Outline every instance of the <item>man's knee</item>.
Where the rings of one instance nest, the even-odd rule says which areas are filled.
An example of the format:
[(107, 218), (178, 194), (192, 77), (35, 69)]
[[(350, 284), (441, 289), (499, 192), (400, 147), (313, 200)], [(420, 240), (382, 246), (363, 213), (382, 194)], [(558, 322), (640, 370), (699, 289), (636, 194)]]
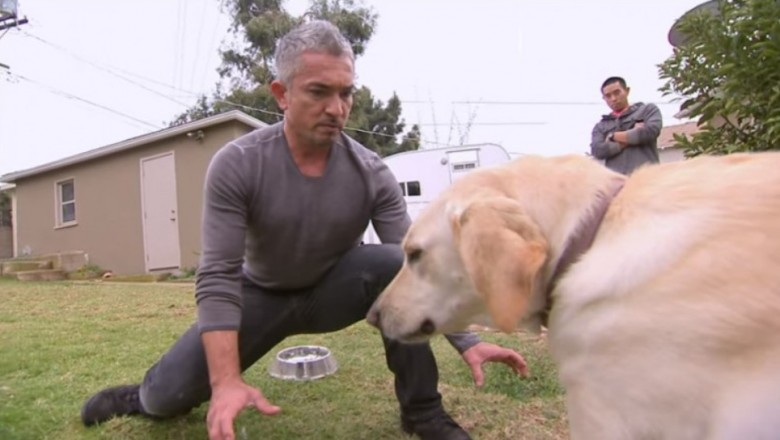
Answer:
[(174, 387), (163, 384), (152, 384), (145, 381), (140, 388), (140, 400), (142, 409), (145, 414), (161, 418), (168, 418), (186, 414), (196, 407), (210, 398), (210, 388), (195, 387), (187, 389), (177, 389)]
[(139, 392), (140, 403), (143, 411), (149, 415), (164, 418), (172, 417), (185, 414), (205, 401), (209, 400), (211, 391), (205, 357), (202, 351), (196, 325), (193, 325), (161, 359), (147, 371), (141, 384)]
[(355, 250), (357, 254), (356, 257), (364, 266), (364, 270), (384, 279), (388, 282), (395, 276), (403, 265), (404, 255), (400, 246), (396, 244), (381, 244), (379, 245), (364, 245), (359, 247)]

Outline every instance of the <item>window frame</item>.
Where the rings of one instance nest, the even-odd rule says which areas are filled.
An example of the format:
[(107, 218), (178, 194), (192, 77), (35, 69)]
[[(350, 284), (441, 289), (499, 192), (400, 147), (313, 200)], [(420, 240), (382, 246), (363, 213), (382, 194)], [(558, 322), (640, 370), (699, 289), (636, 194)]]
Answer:
[[(76, 210), (77, 204), (76, 199), (75, 178), (73, 177), (58, 180), (54, 183), (55, 193), (55, 229), (74, 226), (78, 224)], [(65, 215), (64, 210), (65, 205), (73, 205), (73, 219), (67, 221), (64, 219)], [(72, 199), (65, 201), (63, 198), (63, 190), (67, 184), (70, 184), (72, 188)]]
[(480, 156), (479, 154), (480, 150), (476, 148), (470, 148), (468, 149), (459, 150), (448, 152), (448, 160), (450, 168), (450, 172), (454, 174), (459, 174), (468, 172), (476, 169), (480, 167)]
[(410, 197), (417, 197), (422, 196), (422, 186), (419, 180), (409, 181), (405, 182), (406, 184), (406, 190), (407, 188), (406, 194)]
[(419, 180), (409, 181), (399, 182), (402, 194), (405, 197), (418, 197), (422, 196), (422, 186)]

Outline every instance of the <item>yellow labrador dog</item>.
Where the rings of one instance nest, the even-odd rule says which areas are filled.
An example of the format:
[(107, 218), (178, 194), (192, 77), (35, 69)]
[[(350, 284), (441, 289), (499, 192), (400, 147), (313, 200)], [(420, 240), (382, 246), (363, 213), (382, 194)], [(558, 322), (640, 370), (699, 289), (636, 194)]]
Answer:
[(470, 323), (488, 322), (509, 333), (523, 320), (536, 326), (547, 321), (549, 343), (566, 395), (572, 439), (758, 440), (780, 438), (780, 154), (763, 153), (699, 158), (683, 162), (643, 167), (628, 178), (610, 171), (586, 157), (574, 156), (554, 158), (526, 157), (499, 167), (476, 171), (452, 184), (412, 225), (404, 241), (405, 265), (370, 310), (368, 320), (389, 337), (412, 342), (463, 329)]

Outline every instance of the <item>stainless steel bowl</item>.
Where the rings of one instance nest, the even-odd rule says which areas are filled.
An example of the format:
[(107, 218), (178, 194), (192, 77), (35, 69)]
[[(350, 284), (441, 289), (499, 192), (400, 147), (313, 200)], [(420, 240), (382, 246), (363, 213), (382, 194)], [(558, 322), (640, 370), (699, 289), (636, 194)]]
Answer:
[(321, 346), (305, 345), (286, 348), (278, 352), (275, 359), (269, 367), (269, 371), (270, 375), (276, 378), (288, 380), (297, 380), (301, 381), (318, 379), (334, 373), (338, 367), (335, 359), (329, 349)]

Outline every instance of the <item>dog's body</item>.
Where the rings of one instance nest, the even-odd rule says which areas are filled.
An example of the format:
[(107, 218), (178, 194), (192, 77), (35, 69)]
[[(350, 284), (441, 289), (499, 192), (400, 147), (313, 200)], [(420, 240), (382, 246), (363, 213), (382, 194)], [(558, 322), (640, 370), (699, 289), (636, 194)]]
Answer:
[(486, 313), (501, 330), (512, 331), (522, 317), (535, 322), (553, 300), (548, 324), (550, 347), (566, 392), (572, 438), (582, 439), (780, 439), (780, 154), (764, 153), (713, 158), (701, 158), (678, 163), (645, 167), (628, 178), (612, 172), (584, 157), (523, 158), (504, 166), (474, 172), (456, 182), (419, 216), (404, 239), (407, 263), (375, 304), (368, 317), (390, 337), (408, 340), (427, 338), (431, 332), (457, 331)]

